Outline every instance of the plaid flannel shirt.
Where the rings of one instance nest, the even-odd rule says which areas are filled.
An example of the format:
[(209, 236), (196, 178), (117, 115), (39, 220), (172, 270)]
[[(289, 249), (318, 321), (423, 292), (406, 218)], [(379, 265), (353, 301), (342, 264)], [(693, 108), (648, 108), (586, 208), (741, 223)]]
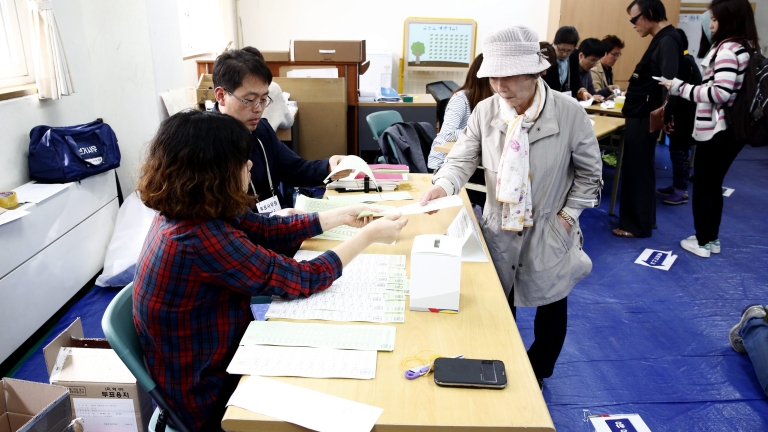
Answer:
[(241, 218), (232, 221), (214, 220), (204, 221), (170, 220), (160, 215), (155, 218), (138, 261), (133, 296), (134, 321), (143, 349), (149, 372), (166, 397), (169, 404), (182, 418), (188, 426), (199, 429), (209, 415), (226, 377), (226, 369), (251, 318), (249, 304), (252, 295), (275, 295), (287, 298), (306, 297), (330, 286), (335, 279), (341, 276), (342, 264), (338, 256), (331, 250), (308, 262), (297, 262), (291, 258), (274, 253), (271, 249), (287, 249), (323, 232), (317, 214), (270, 217), (258, 215), (250, 211)]

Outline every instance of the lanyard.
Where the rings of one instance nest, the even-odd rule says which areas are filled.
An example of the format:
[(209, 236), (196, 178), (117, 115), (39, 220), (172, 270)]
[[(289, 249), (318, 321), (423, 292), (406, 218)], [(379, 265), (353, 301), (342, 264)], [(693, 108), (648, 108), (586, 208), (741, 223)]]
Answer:
[[(263, 145), (261, 141), (257, 137), (257, 140), (259, 143), (262, 149), (264, 155), (267, 173), (269, 183), (270, 187), (270, 191), (273, 197), (275, 196), (274, 189), (272, 181), (267, 157), (264, 146)], [(256, 195), (256, 191), (254, 187), (254, 192)], [(251, 182), (251, 186), (253, 189), (253, 185)]]

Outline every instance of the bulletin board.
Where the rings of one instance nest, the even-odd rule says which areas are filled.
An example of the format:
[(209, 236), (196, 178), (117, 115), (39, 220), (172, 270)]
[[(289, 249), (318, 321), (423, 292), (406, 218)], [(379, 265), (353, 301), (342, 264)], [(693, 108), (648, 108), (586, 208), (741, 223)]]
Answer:
[(411, 17), (405, 20), (403, 43), (403, 69), (407, 71), (460, 71), (464, 72), (468, 69), (475, 57), (475, 50), (477, 31), (477, 23), (471, 19), (429, 18)]
[(694, 57), (697, 57), (700, 40), (703, 32), (702, 27), (701, 14), (696, 14), (680, 13), (678, 27), (684, 31), (688, 39), (688, 53)]

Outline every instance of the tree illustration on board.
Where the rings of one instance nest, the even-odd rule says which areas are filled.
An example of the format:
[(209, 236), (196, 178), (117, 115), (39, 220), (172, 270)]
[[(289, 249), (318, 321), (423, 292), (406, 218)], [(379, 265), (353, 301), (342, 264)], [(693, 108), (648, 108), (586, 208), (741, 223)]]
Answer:
[(420, 56), (424, 54), (425, 52), (425, 47), (423, 43), (421, 42), (414, 42), (411, 46), (411, 50), (416, 59), (415, 63), (420, 65)]

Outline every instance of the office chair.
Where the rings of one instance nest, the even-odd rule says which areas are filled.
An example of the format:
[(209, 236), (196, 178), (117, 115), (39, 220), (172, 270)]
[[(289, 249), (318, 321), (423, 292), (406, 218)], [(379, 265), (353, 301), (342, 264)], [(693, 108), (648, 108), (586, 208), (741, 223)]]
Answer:
[[(404, 122), (399, 112), (392, 110), (388, 111), (382, 111), (370, 114), (365, 118), (373, 134), (373, 139), (377, 141), (386, 129), (398, 122)], [(403, 164), (402, 160), (399, 156), (395, 146), (391, 139), (388, 136), (388, 142), (395, 158), (397, 164)], [(386, 163), (383, 156), (379, 158), (379, 163)]]
[[(192, 432), (184, 424), (177, 414), (171, 410), (163, 395), (149, 374), (144, 363), (143, 352), (133, 320), (132, 300), (133, 282), (121, 290), (108, 306), (102, 320), (102, 329), (112, 348), (134, 376), (145, 391), (147, 391), (158, 406), (155, 410), (150, 420), (149, 427), (149, 432)], [(168, 416), (172, 420), (176, 428), (166, 425)]]

